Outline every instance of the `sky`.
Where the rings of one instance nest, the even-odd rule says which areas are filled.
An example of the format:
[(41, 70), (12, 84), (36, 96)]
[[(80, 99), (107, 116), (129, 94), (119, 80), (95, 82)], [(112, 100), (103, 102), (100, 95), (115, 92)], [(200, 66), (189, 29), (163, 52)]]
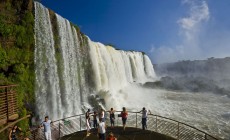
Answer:
[(117, 49), (141, 51), (146, 53), (149, 56), (153, 63), (161, 63), (174, 62), (184, 60), (197, 60), (206, 59), (211, 57), (222, 58), (230, 56), (230, 4), (230, 0), (65, 0), (38, 0), (45, 6), (51, 9), (57, 13), (80, 27), (81, 31), (88, 36), (91, 40), (105, 44), (113, 44)]

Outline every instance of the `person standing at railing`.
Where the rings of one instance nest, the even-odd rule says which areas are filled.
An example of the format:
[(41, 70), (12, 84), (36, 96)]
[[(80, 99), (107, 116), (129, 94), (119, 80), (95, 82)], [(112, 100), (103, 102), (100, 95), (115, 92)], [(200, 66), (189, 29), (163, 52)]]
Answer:
[(105, 140), (106, 136), (105, 135), (106, 131), (106, 127), (105, 122), (102, 121), (102, 118), (99, 118), (98, 132), (99, 139), (101, 140)]
[(99, 115), (99, 120), (101, 117), (103, 123), (104, 121), (105, 123), (105, 112), (103, 108), (102, 107)]
[(43, 121), (40, 125), (41, 128), (43, 126), (44, 127), (44, 131), (45, 139), (48, 140), (52, 140), (51, 133), (51, 126), (50, 125), (54, 122), (48, 119), (50, 118), (47, 116), (45, 117), (45, 121)]
[(97, 128), (98, 125), (97, 118), (98, 120), (97, 115), (98, 115), (96, 111), (95, 110), (93, 116), (92, 114), (93, 118), (93, 127), (96, 128)]
[(86, 119), (86, 123), (87, 135), (88, 137), (90, 135), (90, 131), (91, 127), (89, 126), (91, 126), (90, 121), (90, 114), (93, 114), (91, 113), (90, 113), (90, 109), (88, 109), (88, 110), (85, 114)]
[(86, 118), (86, 123), (87, 135), (85, 136), (89, 136), (91, 133), (90, 132), (91, 126), (90, 128), (89, 117), (88, 115)]
[(126, 123), (128, 115), (128, 112), (127, 112), (125, 107), (123, 107), (123, 110), (120, 115), (122, 117), (123, 129), (125, 132)]
[(9, 136), (9, 140), (17, 140), (17, 133), (20, 131), (22, 131), (22, 129), (16, 125), (11, 129), (13, 130), (10, 130)]
[(146, 110), (144, 106), (143, 109), (139, 112), (142, 113), (142, 128), (143, 130), (147, 129), (147, 117), (148, 113), (151, 114), (150, 110)]
[(112, 107), (110, 111), (108, 111), (110, 115), (110, 119), (111, 127), (112, 129), (114, 127), (115, 117), (115, 111)]

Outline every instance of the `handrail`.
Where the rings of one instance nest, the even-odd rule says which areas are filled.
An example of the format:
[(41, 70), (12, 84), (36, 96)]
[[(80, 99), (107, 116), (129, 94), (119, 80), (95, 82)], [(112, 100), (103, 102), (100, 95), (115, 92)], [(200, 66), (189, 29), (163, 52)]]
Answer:
[(155, 116), (166, 119), (177, 122), (178, 123), (182, 124), (197, 130), (205, 134), (205, 135), (209, 135), (208, 136), (213, 138), (216, 139), (218, 139), (214, 137), (209, 134), (208, 134), (205, 132), (193, 126), (186, 124), (182, 122), (180, 122), (176, 120), (169, 118), (158, 115), (150, 114), (149, 115)]
[[(155, 116), (166, 119), (179, 123), (187, 126), (197, 130), (205, 134), (205, 135), (209, 135), (208, 136), (213, 138), (216, 139), (216, 138), (212, 136), (209, 134), (208, 134), (205, 132), (193, 126), (187, 124), (173, 119), (158, 115), (150, 113), (149, 115), (154, 116)], [(133, 111), (129, 112), (130, 113), (141, 113), (139, 112), (131, 112)], [(122, 112), (120, 111), (114, 111), (117, 112)], [(106, 112), (108, 112), (107, 110)]]
[(6, 85), (0, 86), (0, 88), (1, 88), (14, 87), (19, 86), (15, 84), (11, 84), (13, 85)]
[(62, 121), (63, 120), (75, 117), (85, 115), (83, 114), (77, 114), (79, 115), (75, 115), (61, 119), (59, 119), (52, 122), (55, 122)]
[[(0, 95), (1, 105), (0, 118), (1, 120), (6, 119), (6, 121), (2, 122), (0, 125), (4, 124), (10, 121), (12, 121), (12, 118), (9, 117), (12, 115), (17, 114), (18, 110), (17, 103), (17, 95), (14, 88), (18, 86), (19, 85), (13, 84), (15, 85), (6, 85), (0, 86)], [(16, 119), (15, 117), (14, 119)]]
[[(183, 128), (186, 130), (186, 127), (183, 127), (181, 125), (187, 126), (189, 128), (195, 129), (197, 131), (202, 134), (203, 134), (205, 140), (209, 140), (211, 138), (215, 140), (219, 140), (213, 136), (212, 136), (201, 130), (195, 127), (173, 119), (169, 118), (154, 114), (149, 114), (150, 116), (155, 117), (156, 117), (156, 125), (152, 126), (157, 128), (155, 130), (156, 132), (160, 133), (162, 133), (157, 130), (162, 126), (159, 125), (157, 121), (159, 121), (163, 119), (167, 122), (173, 121), (171, 122), (175, 122), (176, 128), (175, 126), (174, 131), (176, 131), (177, 137), (176, 137), (177, 139), (181, 139), (180, 136), (183, 130)], [(61, 119), (55, 120), (54, 123), (56, 122), (57, 124), (56, 128), (58, 128), (58, 132), (59, 136), (57, 137), (61, 138), (61, 131), (65, 131), (61, 129), (64, 129), (62, 125), (61, 127), (61, 123), (65, 122), (64, 121), (64, 120), (69, 119), (76, 117), (80, 117), (78, 118), (77, 118), (80, 122), (78, 123), (80, 128), (76, 131), (75, 130), (71, 130), (71, 132), (69, 134), (82, 130), (82, 120), (83, 122), (85, 121), (81, 119), (83, 118), (81, 117), (85, 115), (83, 114), (77, 114), (79, 115), (75, 115)], [(142, 113), (138, 112), (129, 112), (127, 113), (134, 114), (136, 115), (134, 116), (133, 116), (136, 122), (136, 124), (135, 126), (137, 127), (138, 118), (137, 115)], [(120, 111), (114, 111), (117, 112), (122, 112)], [(165, 125), (166, 125), (167, 128), (167, 124), (162, 124)], [(182, 128), (182, 131), (179, 130)], [(165, 120), (170, 120), (170, 121), (167, 121)], [(135, 122), (133, 123), (134, 125), (135, 123)], [(64, 122), (59, 122), (62, 121)], [(153, 131), (154, 131), (154, 130), (150, 130)], [(193, 131), (195, 132), (194, 129)], [(108, 112), (107, 110), (106, 112)], [(162, 134), (164, 134), (163, 132)], [(172, 137), (174, 136), (170, 136)], [(175, 139), (175, 135), (174, 137)], [(140, 118), (140, 115), (139, 116)], [(186, 133), (185, 134), (186, 136)], [(210, 138), (207, 138), (208, 137)]]
[(3, 131), (11, 126), (16, 124), (17, 123), (30, 117), (32, 115), (28, 115), (24, 117), (19, 119), (18, 120), (11, 123), (6, 126), (0, 130), (0, 133), (3, 132)]

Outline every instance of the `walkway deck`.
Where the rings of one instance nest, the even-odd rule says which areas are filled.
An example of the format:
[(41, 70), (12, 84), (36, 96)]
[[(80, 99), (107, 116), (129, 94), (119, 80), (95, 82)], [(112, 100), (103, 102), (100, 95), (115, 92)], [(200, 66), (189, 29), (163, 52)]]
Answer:
[[(114, 132), (113, 133), (118, 140), (176, 140), (172, 138), (155, 132), (146, 130), (143, 130), (135, 128), (127, 127), (125, 131), (123, 131), (122, 127), (116, 127), (112, 129), (109, 126), (107, 129), (107, 136), (110, 132)], [(90, 136), (86, 137), (86, 131), (82, 131), (74, 133), (70, 135), (62, 137), (61, 140), (98, 140), (97, 134), (95, 129), (92, 129), (91, 134)]]

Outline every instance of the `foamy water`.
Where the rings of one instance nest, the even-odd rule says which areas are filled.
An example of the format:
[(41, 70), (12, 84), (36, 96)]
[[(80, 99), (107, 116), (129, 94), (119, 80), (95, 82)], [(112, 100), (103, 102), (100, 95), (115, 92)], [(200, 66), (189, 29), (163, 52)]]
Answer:
[(184, 122), (192, 126), (194, 126), (214, 136), (217, 136), (222, 138), (229, 139), (230, 137), (230, 99), (224, 96), (220, 96), (209, 93), (198, 93), (180, 92), (176, 92), (164, 90), (148, 89), (137, 86), (132, 85), (122, 90), (118, 93), (114, 102), (109, 101), (111, 106), (112, 104), (116, 106), (116, 102), (119, 102), (119, 106), (118, 110), (123, 106), (127, 107), (128, 110), (136, 111), (140, 111), (144, 107), (151, 110), (152, 113), (171, 118), (179, 121)]

